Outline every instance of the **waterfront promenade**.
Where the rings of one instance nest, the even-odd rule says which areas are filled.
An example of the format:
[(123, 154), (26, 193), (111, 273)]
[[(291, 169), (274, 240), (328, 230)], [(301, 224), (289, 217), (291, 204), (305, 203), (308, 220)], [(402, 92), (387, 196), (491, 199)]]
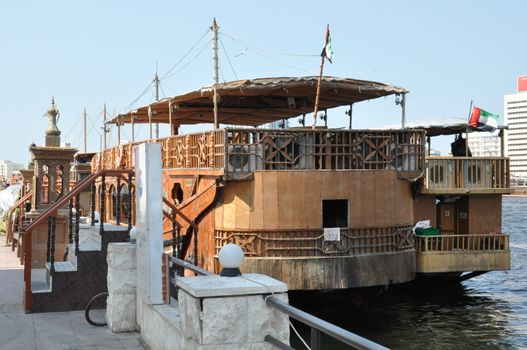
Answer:
[(126, 349), (135, 350), (144, 348), (140, 340), (140, 334), (136, 332), (117, 334), (110, 332), (107, 327), (93, 327), (86, 322), (83, 311), (30, 314), (25, 314), (23, 310), (23, 267), (19, 262), (15, 254), (5, 243), (5, 236), (0, 236), (0, 350), (30, 350), (35, 349), (40, 350), (51, 349), (55, 350), (68, 349)]

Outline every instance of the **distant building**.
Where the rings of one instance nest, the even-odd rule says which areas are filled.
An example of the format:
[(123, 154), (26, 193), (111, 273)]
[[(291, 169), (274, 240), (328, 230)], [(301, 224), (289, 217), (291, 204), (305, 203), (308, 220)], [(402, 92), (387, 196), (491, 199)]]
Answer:
[(441, 156), (441, 151), (437, 150), (435, 150), (431, 149), (429, 153), (430, 156)]
[(524, 85), (525, 77), (518, 77), (518, 91), (517, 93), (504, 96), (504, 117), (505, 125), (508, 125), (508, 130), (505, 132), (506, 154), (510, 159), (510, 171), (512, 176), (519, 177), (527, 177), (527, 90)]
[(0, 176), (1, 176), (7, 179), (11, 177), (14, 171), (15, 172), (21, 170), (19, 169), (24, 169), (24, 165), (12, 162), (8, 160), (0, 160)]
[(469, 133), (468, 140), (468, 145), (471, 152), (472, 156), (481, 157), (501, 157), (501, 141), (496, 131), (496, 134), (492, 134), (488, 132), (473, 132)]

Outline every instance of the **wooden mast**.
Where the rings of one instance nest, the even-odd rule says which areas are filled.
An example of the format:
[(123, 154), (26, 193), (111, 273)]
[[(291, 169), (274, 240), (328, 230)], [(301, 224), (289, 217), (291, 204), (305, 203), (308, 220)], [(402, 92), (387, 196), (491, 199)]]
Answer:
[(322, 56), (321, 59), (319, 74), (316, 93), (314, 110), (313, 115), (313, 121), (312, 128), (315, 129), (316, 127), (318, 109), (319, 99), (321, 87), (321, 83), (323, 71), (324, 61), (324, 56)]
[(212, 64), (213, 72), (213, 98), (214, 128), (217, 129), (219, 128), (218, 111), (218, 95), (217, 93), (218, 81), (218, 30), (219, 28), (214, 17), (211, 28), (213, 36), (212, 41), (212, 60), (213, 66)]
[[(321, 83), (323, 72), (324, 60), (327, 56), (331, 63), (331, 57), (328, 57), (327, 54), (328, 45), (330, 38), (330, 34), (329, 23), (326, 30), (324, 47), (321, 54), (321, 60), (318, 79), (317, 86), (315, 101), (313, 116), (313, 123), (312, 128), (314, 129), (316, 128), (317, 116), (319, 105), (319, 99), (321, 87)], [(331, 50), (331, 48), (328, 49)]]
[(468, 121), (467, 124), (466, 129), (465, 146), (465, 156), (468, 157), (468, 136), (470, 119), (472, 111), (473, 105), (473, 101), (471, 100), (470, 104)]
[(104, 151), (107, 147), (107, 134), (106, 136), (107, 130), (107, 125), (106, 127), (107, 118), (106, 103), (104, 103), (103, 112), (103, 149)]
[(174, 133), (173, 132), (173, 128), (172, 111), (172, 100), (170, 97), (168, 103), (169, 122), (169, 132), (171, 137)]
[(84, 133), (83, 131), (84, 137), (84, 151), (86, 154), (87, 150), (87, 117), (86, 108), (84, 108), (83, 119)]
[(117, 126), (117, 145), (118, 147), (121, 143), (120, 126), (121, 128), (120, 120), (118, 119), (116, 124)]
[[(159, 101), (159, 86), (160, 82), (157, 71), (157, 63), (156, 66), (156, 73), (154, 79), (155, 94), (155, 98), (156, 102)], [(155, 135), (156, 139), (159, 139), (159, 123), (156, 123), (155, 126)]]
[(149, 140), (152, 140), (152, 112), (150, 104), (148, 107), (148, 111), (149, 129)]
[(134, 123), (135, 121), (135, 117), (133, 113), (131, 113), (131, 123), (132, 139), (132, 143), (135, 142), (135, 127)]

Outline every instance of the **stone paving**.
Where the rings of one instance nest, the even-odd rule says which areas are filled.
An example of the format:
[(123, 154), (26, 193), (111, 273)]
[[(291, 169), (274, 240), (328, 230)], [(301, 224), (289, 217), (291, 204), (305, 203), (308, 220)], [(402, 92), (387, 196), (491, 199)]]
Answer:
[[(95, 327), (88, 324), (84, 317), (84, 311), (80, 311), (53, 313), (25, 314), (23, 308), (23, 266), (19, 264), (16, 253), (11, 251), (10, 247), (5, 245), (5, 236), (0, 236), (0, 350), (35, 350), (98, 349), (145, 349), (141, 341), (140, 334), (136, 332), (116, 334), (109, 331), (107, 327)], [(95, 311), (93, 319), (100, 320), (104, 317), (102, 311)]]

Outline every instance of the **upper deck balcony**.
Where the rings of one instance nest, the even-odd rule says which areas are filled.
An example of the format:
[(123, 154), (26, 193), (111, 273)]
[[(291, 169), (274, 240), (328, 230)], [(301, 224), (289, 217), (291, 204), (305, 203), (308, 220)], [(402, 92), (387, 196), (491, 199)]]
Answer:
[(505, 157), (426, 157), (426, 169), (423, 186), (421, 193), (426, 194), (448, 194), (452, 195), (469, 193), (474, 194), (482, 194), (499, 193), (503, 194), (512, 193), (512, 189), (510, 184), (509, 159)]
[[(152, 141), (162, 144), (163, 169), (191, 169), (196, 173), (204, 171), (213, 171), (224, 174), (230, 179), (246, 179), (255, 171), (278, 170), (393, 170), (404, 173), (424, 174), (424, 130), (392, 130), (386, 131), (370, 130), (310, 129), (291, 129), (227, 128), (206, 132), (175, 136)], [(94, 168), (102, 169), (134, 168), (133, 150), (134, 144), (104, 150), (94, 161)]]

